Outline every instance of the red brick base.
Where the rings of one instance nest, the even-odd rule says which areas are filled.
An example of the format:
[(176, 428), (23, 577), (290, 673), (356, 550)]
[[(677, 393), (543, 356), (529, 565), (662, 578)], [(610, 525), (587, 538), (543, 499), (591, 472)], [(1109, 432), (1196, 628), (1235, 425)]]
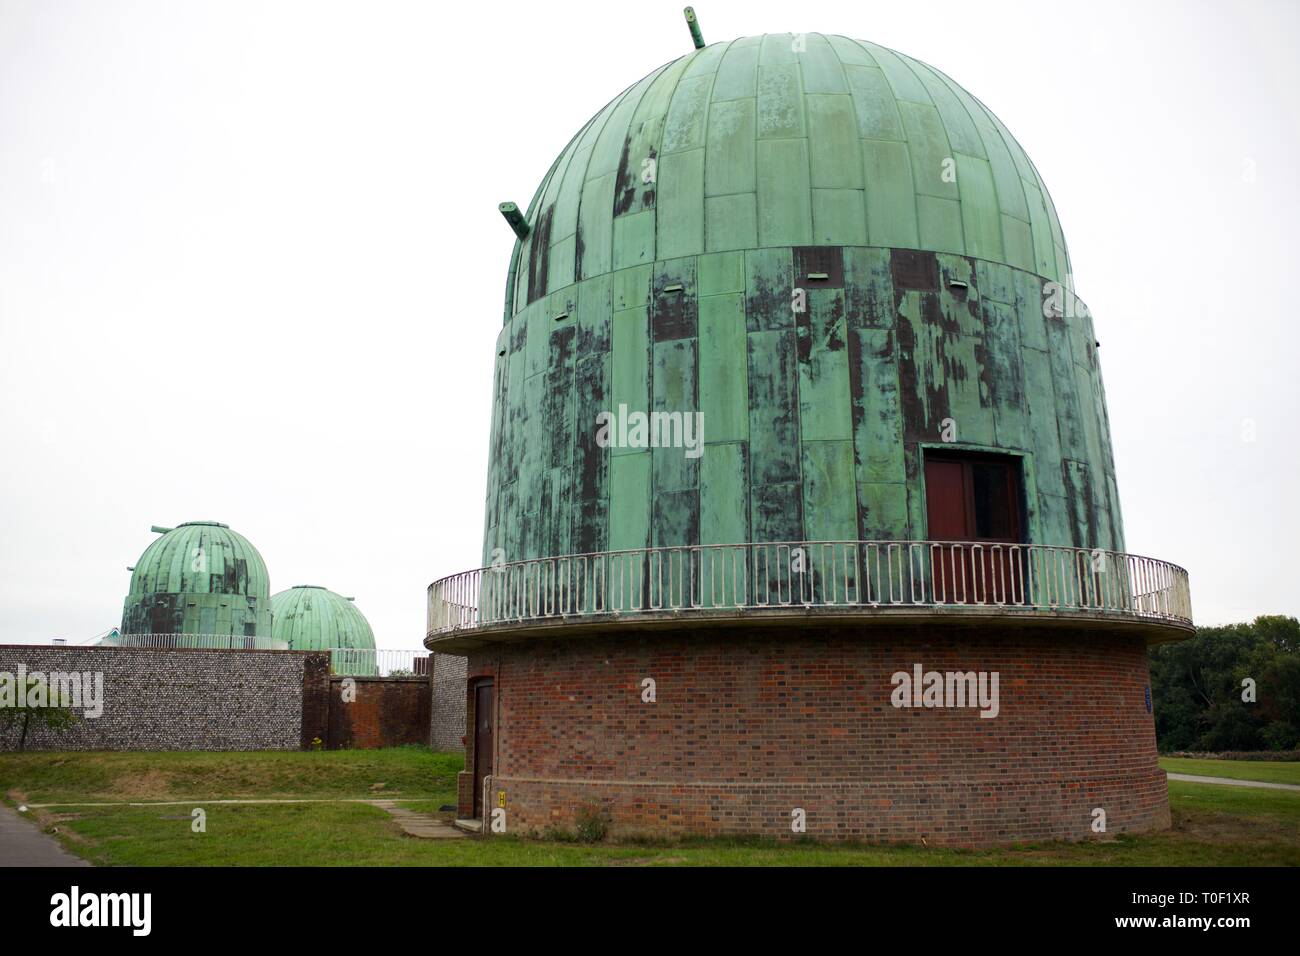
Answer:
[[(1093, 838), (1094, 809), (1105, 810), (1107, 835), (1169, 826), (1166, 781), (1157, 764), (1152, 714), (1146, 710), (1147, 660), (1143, 638), (1090, 630), (994, 626), (877, 629), (758, 627), (737, 631), (703, 629), (503, 645), (470, 655), (469, 678), (492, 675), (497, 689), (496, 750), (491, 792), (506, 791), (506, 832), (523, 833), (572, 827), (579, 812), (600, 808), (615, 835), (755, 834), (780, 839), (797, 838), (791, 814), (802, 809), (808, 838), (823, 840), (921, 841), (934, 845), (974, 846), (1028, 840)], [(999, 675), (999, 716), (981, 719), (978, 708), (894, 708), (892, 674), (911, 672), (917, 663), (927, 671), (996, 671)], [(642, 702), (644, 678), (655, 680), (655, 703)]]

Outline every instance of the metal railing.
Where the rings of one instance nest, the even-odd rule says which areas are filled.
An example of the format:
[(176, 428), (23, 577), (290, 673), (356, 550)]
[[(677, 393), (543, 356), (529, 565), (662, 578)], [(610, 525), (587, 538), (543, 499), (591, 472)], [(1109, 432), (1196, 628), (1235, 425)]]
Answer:
[(430, 656), (427, 651), (396, 649), (372, 649), (332, 648), (329, 652), (331, 656), (331, 670), (333, 674), (344, 676), (424, 677), (429, 675)]
[(850, 612), (895, 608), (989, 608), (1009, 611), (1100, 613), (1187, 625), (1192, 621), (1187, 571), (1168, 562), (1119, 552), (1024, 544), (908, 541), (837, 541), (695, 546), (603, 552), (523, 561), (460, 573), (436, 581), (428, 588), (428, 633), (434, 635), (516, 623), (553, 623), (571, 619), (663, 613), (751, 612), (821, 608)]
[(256, 636), (222, 634), (155, 633), (131, 634), (123, 633), (112, 637), (105, 637), (100, 643), (104, 646), (114, 646), (165, 649), (250, 649), (281, 650), (288, 649), (288, 642), (265, 636)]

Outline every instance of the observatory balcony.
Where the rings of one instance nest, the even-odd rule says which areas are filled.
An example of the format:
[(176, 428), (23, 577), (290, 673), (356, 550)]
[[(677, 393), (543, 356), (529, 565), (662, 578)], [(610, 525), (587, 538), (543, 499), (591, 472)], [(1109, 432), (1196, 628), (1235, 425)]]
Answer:
[(1125, 624), (1146, 632), (1151, 641), (1182, 638), (1193, 629), (1187, 571), (1168, 562), (1117, 552), (1037, 545), (930, 541), (825, 541), (671, 547), (571, 555), (523, 561), (454, 574), (428, 586), (428, 649), (455, 654), (499, 642), (617, 627), (722, 625), (767, 622), (868, 623), (905, 620), (989, 621), (991, 617), (1036, 624), (1052, 621), (1110, 626)]

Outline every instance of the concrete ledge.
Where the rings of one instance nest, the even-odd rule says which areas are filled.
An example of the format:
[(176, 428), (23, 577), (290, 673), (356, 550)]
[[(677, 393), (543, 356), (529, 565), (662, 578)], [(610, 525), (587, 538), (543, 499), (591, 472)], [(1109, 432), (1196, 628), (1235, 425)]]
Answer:
[(798, 627), (810, 624), (860, 625), (866, 628), (903, 625), (932, 626), (1002, 623), (1010, 627), (1069, 627), (1072, 631), (1092, 629), (1139, 635), (1150, 645), (1180, 640), (1195, 634), (1194, 625), (1109, 611), (1058, 611), (1000, 606), (905, 606), (744, 608), (718, 609), (697, 608), (549, 618), (529, 621), (509, 621), (426, 635), (425, 648), (440, 653), (464, 654), (496, 645), (559, 637), (607, 636), (613, 626), (624, 632), (685, 629), (706, 627), (731, 628), (761, 625)]

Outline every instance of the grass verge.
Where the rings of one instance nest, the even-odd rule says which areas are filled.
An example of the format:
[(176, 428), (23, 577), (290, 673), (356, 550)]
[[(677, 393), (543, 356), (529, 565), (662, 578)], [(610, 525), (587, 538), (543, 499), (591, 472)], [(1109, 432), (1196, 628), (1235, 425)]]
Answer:
[(1300, 785), (1300, 762), (1228, 760), (1184, 758), (1160, 758), (1159, 763), (1162, 769), (1170, 772), (1237, 779)]
[[(782, 844), (758, 838), (591, 845), (509, 837), (437, 841), (408, 838), (384, 810), (364, 803), (204, 805), (204, 799), (392, 797), (411, 809), (439, 816), (439, 806), (452, 801), (460, 756), (404, 747), (396, 750), (283, 754), (41, 754), (0, 756), (0, 783), (10, 799), (35, 803), (134, 800), (190, 800), (192, 805), (51, 808), (32, 812), (37, 825), (54, 829), (70, 850), (100, 865), (177, 866), (287, 865), (356, 866), (779, 866), (1057, 866), (1300, 865), (1300, 793), (1171, 782), (1170, 795), (1174, 826), (1166, 832), (1074, 843), (1045, 843), (987, 850), (959, 850), (905, 846)], [(196, 806), (206, 810), (206, 833), (192, 832), (190, 811)]]
[(461, 753), (436, 753), (422, 747), (308, 752), (150, 752), (146, 753), (82, 752), (0, 754), (0, 793), (17, 792), (24, 801), (38, 803), (182, 800), (190, 799), (388, 797), (410, 799), (454, 797), (456, 775), (464, 765)]

